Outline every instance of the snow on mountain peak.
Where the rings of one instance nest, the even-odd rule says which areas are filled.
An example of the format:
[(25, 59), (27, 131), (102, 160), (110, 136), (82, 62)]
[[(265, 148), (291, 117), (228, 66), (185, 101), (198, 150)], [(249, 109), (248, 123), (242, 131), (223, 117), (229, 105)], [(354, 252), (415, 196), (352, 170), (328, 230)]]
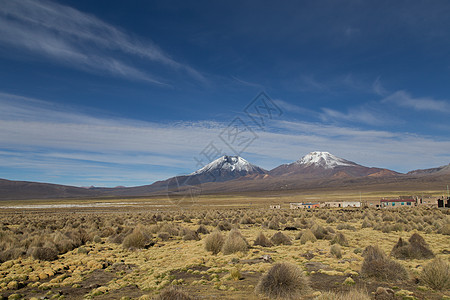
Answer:
[(315, 151), (306, 155), (295, 163), (310, 166), (319, 166), (327, 169), (331, 169), (340, 166), (351, 166), (356, 164), (341, 158), (337, 157), (332, 154), (328, 152)]
[(239, 172), (243, 171), (250, 172), (256, 168), (254, 166), (244, 159), (238, 156), (227, 156), (225, 155), (215, 160), (198, 170), (189, 175), (198, 175), (207, 172), (212, 171), (217, 169), (229, 171), (235, 171)]

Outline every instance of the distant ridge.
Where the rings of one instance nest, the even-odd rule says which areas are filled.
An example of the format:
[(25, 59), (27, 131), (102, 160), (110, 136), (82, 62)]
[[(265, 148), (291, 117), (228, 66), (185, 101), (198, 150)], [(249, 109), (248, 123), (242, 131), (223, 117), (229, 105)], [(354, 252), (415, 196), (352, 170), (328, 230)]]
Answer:
[(87, 188), (53, 184), (0, 179), (0, 200), (41, 199), (115, 197), (131, 197), (146, 196), (177, 195), (190, 192), (190, 187), (199, 186), (202, 193), (210, 194), (225, 193), (268, 192), (293, 191), (331, 188), (335, 190), (368, 187), (410, 187), (416, 189), (422, 187), (427, 190), (432, 186), (440, 188), (450, 182), (450, 165), (427, 169), (410, 171), (406, 175), (387, 169), (363, 166), (351, 161), (336, 156), (326, 151), (315, 151), (309, 153), (292, 163), (281, 165), (269, 171), (250, 163), (240, 156), (222, 156), (190, 174), (174, 177), (147, 185), (132, 187), (117, 187), (113, 188), (91, 187)]

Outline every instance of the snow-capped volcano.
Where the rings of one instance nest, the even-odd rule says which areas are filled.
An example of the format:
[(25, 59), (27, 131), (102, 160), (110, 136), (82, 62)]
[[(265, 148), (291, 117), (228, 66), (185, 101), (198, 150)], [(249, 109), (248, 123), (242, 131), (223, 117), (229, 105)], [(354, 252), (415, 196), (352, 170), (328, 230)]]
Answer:
[(326, 169), (330, 169), (334, 168), (338, 166), (356, 166), (357, 164), (338, 157), (328, 152), (315, 151), (308, 154), (304, 156), (294, 164), (299, 164), (307, 166), (313, 166), (322, 167)]
[(234, 172), (232, 171), (241, 172), (255, 172), (259, 173), (259, 170), (263, 170), (258, 167), (253, 165), (244, 159), (238, 156), (222, 156), (198, 170), (189, 175), (196, 175), (217, 170), (227, 171)]
[(240, 177), (251, 175), (265, 174), (267, 171), (257, 166), (250, 163), (244, 159), (238, 156), (222, 156), (198, 170), (190, 174), (189, 176), (194, 176), (199, 178), (200, 182), (225, 181), (239, 178)]
[(336, 178), (374, 176), (372, 177), (380, 176), (392, 176), (399, 173), (384, 169), (366, 167), (338, 157), (328, 152), (314, 151), (304, 156), (296, 162), (282, 165), (268, 172), (272, 176), (302, 176), (302, 178), (323, 178), (332, 177)]

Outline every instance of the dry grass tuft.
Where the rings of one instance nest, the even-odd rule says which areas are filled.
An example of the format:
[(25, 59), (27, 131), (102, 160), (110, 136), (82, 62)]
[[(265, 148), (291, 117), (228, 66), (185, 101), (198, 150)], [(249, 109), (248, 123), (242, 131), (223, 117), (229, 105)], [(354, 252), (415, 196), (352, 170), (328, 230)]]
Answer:
[(156, 296), (156, 300), (191, 300), (194, 299), (187, 294), (179, 289), (173, 288), (175, 287), (170, 287), (169, 289), (165, 290), (157, 297)]
[(361, 274), (366, 277), (371, 278), (375, 278), (381, 280), (403, 280), (408, 278), (408, 274), (406, 269), (400, 264), (388, 258), (382, 250), (376, 246), (367, 246), (363, 253), (364, 260), (361, 269)]
[(351, 290), (348, 292), (344, 293), (326, 292), (315, 298), (315, 300), (370, 300), (371, 298), (367, 292), (363, 290), (359, 290), (355, 289), (356, 290)]
[(334, 237), (331, 242), (331, 244), (336, 244), (336, 243), (342, 246), (348, 247), (349, 245), (349, 243), (346, 237), (343, 233), (339, 232), (334, 236)]
[(342, 258), (342, 252), (341, 248), (339, 244), (333, 244), (330, 248), (330, 253), (334, 256), (339, 259)]
[(403, 241), (400, 237), (397, 243), (393, 248), (391, 252), (391, 256), (401, 259), (429, 259), (434, 257), (433, 252), (429, 248), (428, 244), (427, 244), (422, 236), (416, 233), (414, 233), (407, 242)]
[(30, 249), (31, 251), (31, 256), (35, 259), (47, 261), (52, 261), (58, 259), (58, 252), (56, 249), (45, 247), (37, 247)]
[(264, 247), (272, 247), (273, 245), (273, 243), (265, 236), (263, 232), (260, 232), (256, 238), (254, 242), (255, 247), (257, 245)]
[(151, 235), (146, 232), (145, 231), (140, 225), (133, 230), (133, 232), (125, 237), (122, 244), (124, 248), (131, 249), (136, 248), (134, 249), (144, 248), (151, 240)]
[(212, 254), (216, 254), (219, 253), (223, 246), (224, 242), (224, 236), (218, 231), (214, 231), (205, 238), (205, 249), (208, 251), (212, 252)]
[(223, 254), (227, 255), (230, 254), (238, 252), (246, 252), (248, 249), (248, 244), (244, 237), (242, 235), (237, 229), (232, 229), (234, 230), (231, 230), (226, 239), (223, 245), (222, 250)]
[(268, 272), (261, 277), (255, 290), (257, 294), (262, 294), (272, 299), (280, 298), (283, 299), (297, 299), (310, 291), (309, 284), (307, 279), (301, 270), (295, 265), (287, 263), (277, 263)]
[(317, 239), (314, 234), (310, 229), (307, 229), (301, 234), (300, 241), (301, 244), (304, 244), (309, 241), (313, 243), (317, 241)]
[(284, 234), (281, 232), (277, 232), (270, 238), (271, 242), (275, 245), (291, 245), (292, 243), (289, 237)]
[(439, 258), (435, 258), (435, 259), (423, 267), (423, 270), (421, 274), (421, 279), (426, 285), (435, 290), (450, 290), (450, 267), (449, 263)]

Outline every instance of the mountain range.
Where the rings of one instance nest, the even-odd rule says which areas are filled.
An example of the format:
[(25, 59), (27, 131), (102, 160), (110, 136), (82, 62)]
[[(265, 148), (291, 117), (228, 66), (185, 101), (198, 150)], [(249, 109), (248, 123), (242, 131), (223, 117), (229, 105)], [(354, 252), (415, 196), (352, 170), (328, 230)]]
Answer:
[(133, 187), (99, 188), (95, 187), (85, 188), (52, 184), (18, 181), (0, 179), (0, 199), (7, 200), (54, 198), (82, 198), (97, 197), (166, 195), (171, 196), (190, 192), (194, 189), (198, 192), (207, 194), (222, 193), (237, 193), (267, 191), (277, 192), (282, 191), (291, 191), (329, 187), (350, 188), (355, 187), (381, 185), (387, 186), (397, 184), (416, 187), (423, 186), (428, 188), (432, 185), (441, 186), (450, 180), (450, 165), (434, 168), (411, 171), (405, 174), (400, 173), (387, 169), (363, 166), (351, 161), (336, 156), (328, 152), (315, 151), (308, 154), (293, 163), (281, 165), (269, 171), (252, 164), (238, 156), (223, 156), (188, 175), (174, 177), (148, 185)]

